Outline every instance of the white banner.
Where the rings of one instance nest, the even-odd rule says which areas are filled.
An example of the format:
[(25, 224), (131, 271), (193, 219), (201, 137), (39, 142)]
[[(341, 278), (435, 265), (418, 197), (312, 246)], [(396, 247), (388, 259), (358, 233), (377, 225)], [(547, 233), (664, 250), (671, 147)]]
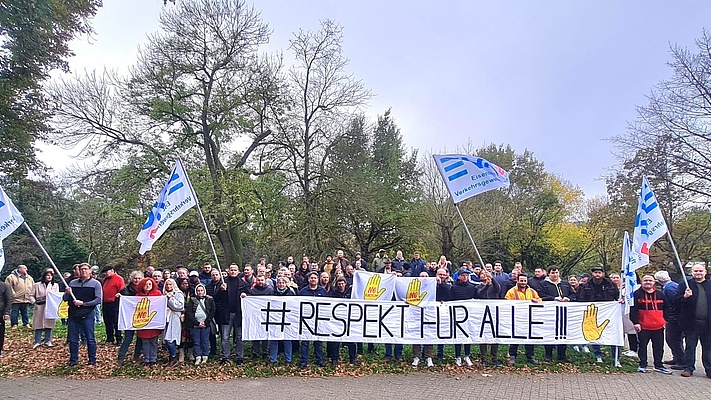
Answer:
[(437, 278), (433, 277), (397, 277), (395, 281), (395, 297), (397, 300), (404, 301), (414, 306), (424, 305), (436, 301), (436, 296)]
[(64, 293), (46, 292), (45, 319), (53, 319), (68, 318), (68, 305), (67, 301), (64, 301), (63, 298)]
[(141, 242), (139, 253), (143, 254), (147, 251), (151, 250), (153, 244), (167, 229), (171, 223), (177, 219), (189, 209), (195, 205), (197, 200), (194, 195), (191, 185), (181, 162), (177, 159), (166, 184), (160, 193), (158, 198), (150, 212), (147, 219), (137, 237), (137, 241)]
[(167, 298), (164, 296), (121, 296), (119, 302), (119, 315), (118, 326), (119, 330), (163, 329), (166, 323), (166, 318)]
[(644, 266), (649, 264), (649, 250), (655, 241), (667, 234), (667, 226), (660, 208), (650, 185), (644, 176), (639, 199), (632, 244), (632, 252), (633, 260), (630, 269), (634, 271)]
[(362, 270), (355, 270), (351, 295), (351, 299), (376, 300), (391, 300), (393, 295), (396, 276), (389, 274), (374, 273)]
[(502, 168), (482, 158), (474, 156), (455, 154), (450, 155), (433, 155), (435, 162), (454, 203), (458, 203), (468, 198), (487, 191), (503, 187), (506, 188), (510, 186), (509, 173)]
[(619, 302), (572, 303), (493, 300), (487, 301), (466, 300), (419, 307), (409, 306), (401, 302), (302, 297), (298, 296), (248, 296), (242, 300), (243, 325), (242, 330), (243, 340), (303, 340), (415, 344), (489, 343), (510, 344), (579, 344), (623, 345), (622, 311)]
[(0, 241), (0, 275), (2, 272), (3, 268), (5, 264), (4, 250), (1, 239)]

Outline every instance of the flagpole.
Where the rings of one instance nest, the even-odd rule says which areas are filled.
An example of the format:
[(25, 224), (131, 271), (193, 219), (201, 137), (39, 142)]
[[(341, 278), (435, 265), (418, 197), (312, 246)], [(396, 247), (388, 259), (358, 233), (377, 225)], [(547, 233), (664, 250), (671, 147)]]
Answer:
[(677, 250), (670, 232), (668, 228), (667, 230), (667, 235), (675, 256), (677, 262), (681, 273), (682, 278), (685, 284), (687, 289), (689, 289), (689, 284), (687, 280), (686, 275), (679, 256)]
[[(57, 267), (47, 252), (26, 221), (23, 224), (32, 237), (34, 241), (35, 241), (42, 251), (44, 256), (49, 262), (67, 289), (69, 286), (62, 274)], [(77, 300), (72, 291), (71, 295), (74, 300)]]
[(196, 207), (206, 233), (215, 261), (217, 268), (220, 273), (220, 277), (224, 284), (224, 277), (222, 276), (222, 272), (219, 261), (213, 241), (205, 219), (200, 206), (198, 198), (190, 181), (190, 179), (186, 169), (180, 158), (178, 158), (182, 166), (191, 191), (195, 199)]
[(484, 268), (484, 263), (471, 234), (460, 210), (457, 203), (454, 203), (455, 208), (457, 211), (463, 223), (466, 232), (472, 244), (482, 268)]

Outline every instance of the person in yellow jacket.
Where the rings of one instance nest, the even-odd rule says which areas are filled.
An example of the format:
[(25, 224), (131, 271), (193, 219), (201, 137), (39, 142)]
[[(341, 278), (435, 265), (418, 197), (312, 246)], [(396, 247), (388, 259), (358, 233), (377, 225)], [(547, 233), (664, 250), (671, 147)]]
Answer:
[[(536, 303), (541, 301), (539, 294), (533, 289), (528, 286), (528, 277), (524, 274), (519, 274), (517, 279), (516, 286), (508, 290), (505, 296), (505, 300), (521, 300), (530, 301)], [(524, 345), (527, 360), (530, 364), (537, 365), (538, 363), (534, 356), (534, 345)], [(518, 348), (518, 344), (511, 344), (509, 347), (509, 358), (508, 365), (512, 366), (515, 364)]]
[(29, 308), (31, 304), (31, 295), (34, 284), (34, 280), (27, 272), (27, 267), (24, 265), (19, 265), (6, 279), (6, 284), (11, 288), (13, 299), (10, 318), (12, 328), (17, 329), (18, 325), (19, 313), (22, 317), (23, 326), (28, 329), (30, 328), (29, 319)]

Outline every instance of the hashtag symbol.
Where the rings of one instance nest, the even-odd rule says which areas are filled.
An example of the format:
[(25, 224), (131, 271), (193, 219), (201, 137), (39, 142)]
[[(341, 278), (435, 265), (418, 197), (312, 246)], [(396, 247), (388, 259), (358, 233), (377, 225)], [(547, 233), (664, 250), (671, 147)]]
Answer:
[[(291, 310), (286, 309), (286, 302), (282, 302), (282, 308), (280, 309), (271, 307), (272, 301), (266, 303), (266, 308), (260, 310), (265, 316), (265, 321), (260, 323), (265, 326), (265, 330), (268, 332), (270, 326), (276, 326), (280, 327), (280, 331), (283, 333), (285, 327), (291, 325), (291, 323), (286, 322), (285, 319), (286, 314), (291, 312)], [(277, 314), (281, 314), (281, 321), (271, 321), (271, 315), (276, 313)]]

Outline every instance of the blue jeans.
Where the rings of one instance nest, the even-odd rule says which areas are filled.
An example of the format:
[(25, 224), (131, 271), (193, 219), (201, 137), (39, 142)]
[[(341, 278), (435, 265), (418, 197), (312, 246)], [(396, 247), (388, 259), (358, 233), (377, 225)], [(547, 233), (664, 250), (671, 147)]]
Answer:
[(394, 349), (394, 358), (397, 359), (402, 359), (403, 349), (403, 345), (401, 344), (385, 344), (385, 359), (389, 359), (393, 358), (393, 347)]
[(695, 325), (696, 329), (686, 330), (684, 332), (686, 339), (685, 357), (684, 364), (684, 369), (693, 373), (695, 369), (696, 361), (696, 349), (699, 342), (701, 343), (702, 357), (702, 363), (707, 377), (711, 377), (711, 335), (705, 324), (700, 324), (696, 323)]
[[(123, 359), (126, 357), (129, 347), (134, 338), (137, 332), (132, 330), (124, 331), (124, 335), (123, 340), (119, 349), (118, 359)], [(138, 338), (134, 349), (134, 353), (133, 358), (138, 358), (142, 351), (142, 341)]]
[(13, 327), (18, 325), (19, 314), (21, 314), (23, 326), (29, 326), (29, 313), (28, 315), (29, 307), (29, 303), (14, 303), (12, 305), (10, 318), (11, 322), (11, 326)]
[[(35, 340), (35, 344), (47, 343), (51, 342), (51, 337), (52, 329), (46, 328), (44, 329), (36, 329), (34, 332)], [(44, 341), (41, 340), (42, 334), (44, 331)]]
[(209, 340), (210, 332), (210, 327), (205, 327), (203, 328), (190, 328), (192, 339), (193, 337), (194, 349), (194, 354), (197, 358), (197, 356), (209, 356), (210, 346)]
[(157, 363), (157, 356), (158, 348), (157, 337), (152, 338), (144, 339), (139, 339), (142, 343), (142, 347), (144, 354), (144, 362), (149, 363)]
[[(303, 368), (308, 365), (310, 341), (301, 340), (300, 359), (300, 363)], [(318, 341), (313, 341), (313, 345), (315, 353), (316, 362), (318, 366), (323, 366), (323, 351), (322, 342)]]
[(279, 343), (282, 343), (284, 348), (285, 358), (287, 363), (291, 363), (292, 359), (292, 342), (289, 340), (280, 341), (272, 340), (269, 343), (269, 359), (270, 363), (277, 363), (277, 356)]
[(68, 317), (68, 338), (70, 350), (70, 365), (77, 365), (78, 363), (80, 334), (86, 336), (89, 361), (90, 366), (96, 364), (96, 356), (97, 348), (94, 330), (94, 310), (84, 318)]
[(244, 357), (244, 342), (242, 341), (241, 320), (236, 313), (230, 313), (229, 323), (227, 324), (220, 325), (220, 329), (222, 353), (222, 360), (229, 360), (231, 351), (230, 344), (230, 333), (233, 333), (233, 342), (235, 346), (235, 359), (240, 363)]
[(177, 351), (177, 345), (175, 341), (164, 341), (164, 343), (169, 352), (170, 359), (176, 357)]

